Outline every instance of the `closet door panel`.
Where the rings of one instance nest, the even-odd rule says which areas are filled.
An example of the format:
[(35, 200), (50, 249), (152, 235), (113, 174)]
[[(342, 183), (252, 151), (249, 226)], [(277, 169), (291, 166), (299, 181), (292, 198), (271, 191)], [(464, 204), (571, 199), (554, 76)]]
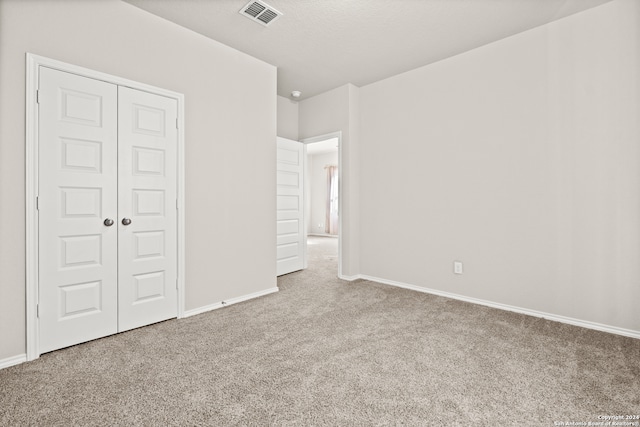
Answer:
[[(39, 86), (38, 193), (39, 279), (38, 302), (40, 349), (42, 353), (112, 334), (117, 332), (117, 197), (117, 86), (107, 83), (41, 66)], [(108, 219), (113, 219), (114, 225), (108, 226)]]
[(177, 213), (176, 209), (177, 191), (176, 177), (177, 171), (177, 102), (173, 99), (119, 86), (118, 133), (119, 144), (118, 189), (119, 211), (119, 330), (122, 331), (172, 318), (177, 316)]

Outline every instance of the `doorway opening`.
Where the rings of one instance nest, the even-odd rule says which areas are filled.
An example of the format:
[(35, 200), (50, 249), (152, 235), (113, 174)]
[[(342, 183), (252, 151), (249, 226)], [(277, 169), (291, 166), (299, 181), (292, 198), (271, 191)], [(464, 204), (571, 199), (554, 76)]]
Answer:
[(342, 226), (340, 213), (342, 204), (341, 165), (341, 131), (302, 140), (305, 145), (305, 201), (305, 230), (307, 238), (307, 259), (310, 264), (320, 263), (327, 268), (337, 267), (337, 274), (341, 275), (341, 244)]

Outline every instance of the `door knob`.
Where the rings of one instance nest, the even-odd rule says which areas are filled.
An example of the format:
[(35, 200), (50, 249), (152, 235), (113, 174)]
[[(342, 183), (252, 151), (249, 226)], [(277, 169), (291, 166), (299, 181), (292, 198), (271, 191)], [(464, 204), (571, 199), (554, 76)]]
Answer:
[(122, 224), (126, 226), (132, 223), (131, 219), (127, 218), (123, 218), (122, 220)]
[(105, 226), (109, 227), (113, 225), (114, 224), (114, 220), (109, 218), (106, 218), (103, 223), (104, 223)]

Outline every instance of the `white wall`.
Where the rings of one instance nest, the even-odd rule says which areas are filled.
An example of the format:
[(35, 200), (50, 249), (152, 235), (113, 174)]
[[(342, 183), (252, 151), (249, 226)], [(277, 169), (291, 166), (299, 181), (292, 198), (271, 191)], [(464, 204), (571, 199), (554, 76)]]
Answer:
[(329, 165), (338, 165), (338, 150), (333, 152), (313, 154), (308, 156), (307, 164), (309, 171), (308, 180), (309, 178), (309, 216), (307, 234), (328, 234), (325, 232), (326, 220), (327, 177), (327, 170), (324, 168)]
[(281, 137), (293, 140), (298, 140), (298, 102), (278, 95), (277, 100), (277, 135)]
[[(640, 332), (640, 172), (640, 1), (618, 0), (428, 66), (361, 88), (360, 262), (362, 274), (389, 280)], [(465, 275), (452, 275), (452, 260), (464, 261)]]
[(299, 102), (299, 136), (301, 140), (340, 131), (342, 132), (340, 173), (342, 197), (342, 205), (340, 209), (342, 232), (341, 236), (342, 254), (342, 277), (353, 277), (360, 272), (359, 259), (360, 254), (359, 243), (359, 174), (360, 163), (359, 154), (359, 122), (360, 108), (359, 87), (349, 84)]
[[(25, 353), (25, 186), (24, 182), (25, 120), (25, 53), (29, 52), (183, 93), (186, 101), (186, 310), (193, 309), (270, 288), (276, 285), (275, 252), (275, 196), (276, 68), (118, 0), (91, 0), (67, 2), (0, 0), (0, 172), (0, 360)], [(252, 117), (252, 126), (246, 126), (247, 116)]]

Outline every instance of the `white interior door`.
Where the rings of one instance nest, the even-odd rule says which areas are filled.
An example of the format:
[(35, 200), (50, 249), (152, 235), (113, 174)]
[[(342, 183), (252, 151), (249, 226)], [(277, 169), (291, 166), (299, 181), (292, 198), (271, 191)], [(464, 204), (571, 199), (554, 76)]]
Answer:
[(39, 93), (39, 184), (38, 205), (39, 237), (39, 304), (40, 352), (46, 352), (111, 334), (117, 332), (117, 118), (117, 86), (99, 81), (42, 67), (40, 72)]
[(119, 330), (123, 331), (164, 320), (177, 316), (177, 157), (177, 101), (173, 99), (124, 87), (119, 87), (118, 131), (119, 147), (118, 185), (119, 215), (119, 270), (118, 274)]
[(306, 239), (304, 225), (304, 200), (303, 196), (304, 180), (304, 145), (299, 142), (278, 137), (277, 142), (277, 276), (304, 269), (305, 245)]
[(177, 311), (177, 100), (47, 68), (41, 66), (38, 96), (39, 101), (38, 186), (38, 300), (39, 352), (46, 352), (175, 317)]

